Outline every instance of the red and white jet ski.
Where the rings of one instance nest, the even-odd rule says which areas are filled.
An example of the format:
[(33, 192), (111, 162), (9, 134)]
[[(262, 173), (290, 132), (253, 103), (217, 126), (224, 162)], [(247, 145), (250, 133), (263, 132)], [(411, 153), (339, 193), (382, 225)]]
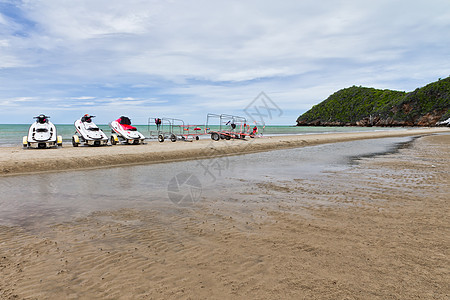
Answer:
[(144, 144), (145, 137), (138, 131), (137, 131), (136, 127), (131, 126), (131, 121), (128, 117), (122, 116), (118, 119), (112, 122), (108, 125), (112, 128), (111, 144), (114, 145), (118, 143), (125, 144)]
[(93, 146), (100, 146), (107, 145), (108, 141), (108, 136), (91, 120), (96, 116), (90, 116), (88, 113), (74, 123), (76, 130), (76, 134), (72, 136), (72, 143), (74, 147), (76, 147), (81, 144)]

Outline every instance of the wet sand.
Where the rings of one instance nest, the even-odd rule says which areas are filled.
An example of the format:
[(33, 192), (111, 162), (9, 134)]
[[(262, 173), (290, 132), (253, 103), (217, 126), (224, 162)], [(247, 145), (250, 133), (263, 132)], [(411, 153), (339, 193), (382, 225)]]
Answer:
[(166, 162), (207, 158), (220, 156), (242, 154), (314, 145), (328, 143), (349, 141), (362, 139), (424, 135), (439, 132), (450, 132), (450, 128), (435, 128), (412, 129), (371, 132), (341, 133), (306, 135), (278, 136), (241, 140), (223, 140), (216, 142), (209, 139), (191, 142), (167, 142), (162, 143), (152, 142), (145, 145), (126, 145), (103, 147), (80, 147), (74, 148), (70, 144), (60, 149), (23, 149), (19, 147), (8, 147), (0, 148), (0, 176), (19, 174), (82, 169), (87, 169), (139, 164), (159, 163)]
[(0, 298), (5, 299), (293, 299), (449, 299), (450, 266), (449, 251), (450, 239), (448, 195), (450, 191), (450, 134), (421, 137), (396, 153), (361, 159), (355, 167), (340, 172), (328, 174), (328, 180), (317, 181), (304, 179), (282, 182), (261, 182), (249, 189), (206, 199), (189, 208), (169, 206), (164, 209), (125, 209), (95, 212), (88, 216), (40, 229), (0, 226)]

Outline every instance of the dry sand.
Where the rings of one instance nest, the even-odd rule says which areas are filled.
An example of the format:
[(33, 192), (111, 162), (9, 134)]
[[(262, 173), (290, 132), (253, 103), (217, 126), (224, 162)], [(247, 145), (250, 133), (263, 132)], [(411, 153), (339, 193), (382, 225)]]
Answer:
[(221, 141), (215, 142), (209, 139), (192, 142), (167, 142), (162, 143), (152, 142), (145, 145), (125, 145), (106, 147), (81, 147), (75, 148), (69, 145), (59, 149), (23, 149), (19, 147), (6, 147), (0, 148), (0, 176), (28, 173), (109, 167), (114, 166), (136, 164), (157, 163), (193, 159), (198, 159), (224, 155), (232, 155), (306, 146), (328, 143), (349, 141), (360, 139), (422, 135), (440, 132), (450, 132), (449, 128), (443, 127), (439, 128), (430, 128), (387, 131), (304, 135), (279, 136), (240, 140)]
[[(330, 175), (323, 181), (301, 180), (277, 183), (261, 182), (258, 189), (242, 192), (241, 198), (228, 201), (205, 199), (190, 209), (173, 207), (163, 210), (145, 210), (127, 209), (97, 212), (86, 217), (55, 225), (43, 230), (28, 228), (0, 226), (0, 299), (7, 299), (449, 299), (450, 266), (449, 253), (450, 237), (449, 222), (450, 134), (421, 137), (397, 153), (362, 159), (358, 165), (346, 171)], [(91, 149), (68, 149), (69, 156), (85, 152), (90, 153)], [(100, 151), (123, 151), (124, 147), (100, 149)], [(55, 150), (23, 153), (59, 153), (65, 151)], [(268, 195), (272, 201), (259, 201), (261, 195)]]

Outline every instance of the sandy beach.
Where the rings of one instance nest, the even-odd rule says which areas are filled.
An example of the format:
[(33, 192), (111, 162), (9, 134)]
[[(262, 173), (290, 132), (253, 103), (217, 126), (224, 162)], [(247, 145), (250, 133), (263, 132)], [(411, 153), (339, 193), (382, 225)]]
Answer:
[[(434, 132), (449, 131), (440, 128), (391, 132), (282, 137), (255, 140), (251, 148), (240, 148), (243, 141), (231, 141), (232, 148), (217, 152), (226, 155), (240, 151), (260, 151), (372, 137), (411, 135), (422, 136), (397, 152), (379, 156), (363, 158), (353, 167), (341, 172), (327, 174), (327, 179), (322, 181), (304, 179), (284, 182), (261, 182), (253, 189), (227, 195), (207, 198), (190, 208), (171, 206), (161, 209), (125, 209), (98, 211), (83, 217), (41, 228), (13, 226), (0, 226), (0, 299), (314, 299), (449, 299), (450, 266), (449, 251), (450, 239), (448, 195), (450, 191), (450, 134), (428, 135)], [(25, 171), (20, 165), (30, 154), (42, 164), (47, 155), (54, 154), (56, 167), (78, 168), (78, 163), (71, 161), (81, 156), (84, 161), (112, 164), (108, 158), (98, 158), (99, 154), (129, 154), (123, 163), (147, 163), (186, 158), (193, 159), (209, 141), (195, 143), (169, 143), (131, 147), (116, 147), (33, 151), (17, 149), (1, 149), (1, 168), (15, 174)], [(185, 148), (178, 158), (174, 152), (160, 150), (174, 147)], [(12, 160), (4, 159), (5, 153), (11, 153)], [(56, 170), (53, 165), (44, 170)], [(221, 141), (213, 145), (226, 145)]]
[(0, 147), (0, 176), (29, 173), (36, 173), (52, 171), (63, 171), (79, 169), (87, 169), (138, 164), (145, 164), (208, 158), (212, 157), (250, 153), (315, 145), (321, 144), (375, 138), (411, 136), (423, 135), (441, 132), (449, 132), (450, 128), (441, 127), (437, 128), (410, 129), (387, 131), (343, 133), (277, 136), (240, 140), (223, 140), (215, 142), (209, 139), (191, 142), (151, 142), (145, 145), (123, 145), (103, 147), (80, 147), (74, 148), (70, 144), (58, 149), (23, 149), (19, 147)]

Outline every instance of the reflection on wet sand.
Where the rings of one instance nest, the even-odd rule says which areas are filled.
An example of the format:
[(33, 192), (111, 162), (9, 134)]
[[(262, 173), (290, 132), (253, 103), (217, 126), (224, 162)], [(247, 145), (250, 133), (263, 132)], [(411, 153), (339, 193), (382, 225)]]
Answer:
[[(104, 192), (112, 199), (103, 199), (99, 196), (89, 199), (77, 198), (77, 205), (70, 205), (60, 197), (60, 208), (90, 206), (86, 214), (33, 231), (30, 227), (0, 226), (0, 298), (36, 298), (40, 299), (91, 298), (176, 298), (215, 299), (283, 298), (296, 299), (445, 298), (448, 293), (448, 214), (450, 135), (421, 137), (409, 147), (387, 155), (359, 159), (357, 164), (348, 164), (348, 158), (337, 159), (336, 163), (327, 162), (311, 170), (311, 165), (281, 166), (279, 171), (266, 156), (258, 156), (264, 163), (255, 166), (256, 156), (241, 157), (235, 161), (239, 167), (222, 170), (223, 181), (200, 177), (205, 171), (195, 171), (195, 165), (184, 165), (186, 169), (168, 166), (152, 181), (153, 172), (145, 166), (134, 169), (133, 187), (139, 187), (138, 191), (128, 189), (117, 179), (101, 186), (97, 196)], [(188, 207), (180, 207), (163, 197), (167, 182), (181, 170), (194, 172), (201, 180), (204, 191), (199, 201)], [(63, 180), (35, 201), (43, 204), (45, 195), (61, 192), (66, 188), (65, 195), (73, 197), (77, 193)], [(300, 161), (310, 156), (293, 151), (272, 154), (286, 159), (295, 157)], [(315, 148), (311, 153), (330, 151), (338, 156), (339, 145), (331, 149)], [(158, 198), (155, 202), (142, 199), (143, 195)], [(71, 178), (81, 180), (86, 174), (81, 172)], [(54, 198), (48, 196), (51, 205), (57, 204)], [(116, 169), (118, 175), (125, 171)], [(13, 185), (20, 182), (8, 181)]]

